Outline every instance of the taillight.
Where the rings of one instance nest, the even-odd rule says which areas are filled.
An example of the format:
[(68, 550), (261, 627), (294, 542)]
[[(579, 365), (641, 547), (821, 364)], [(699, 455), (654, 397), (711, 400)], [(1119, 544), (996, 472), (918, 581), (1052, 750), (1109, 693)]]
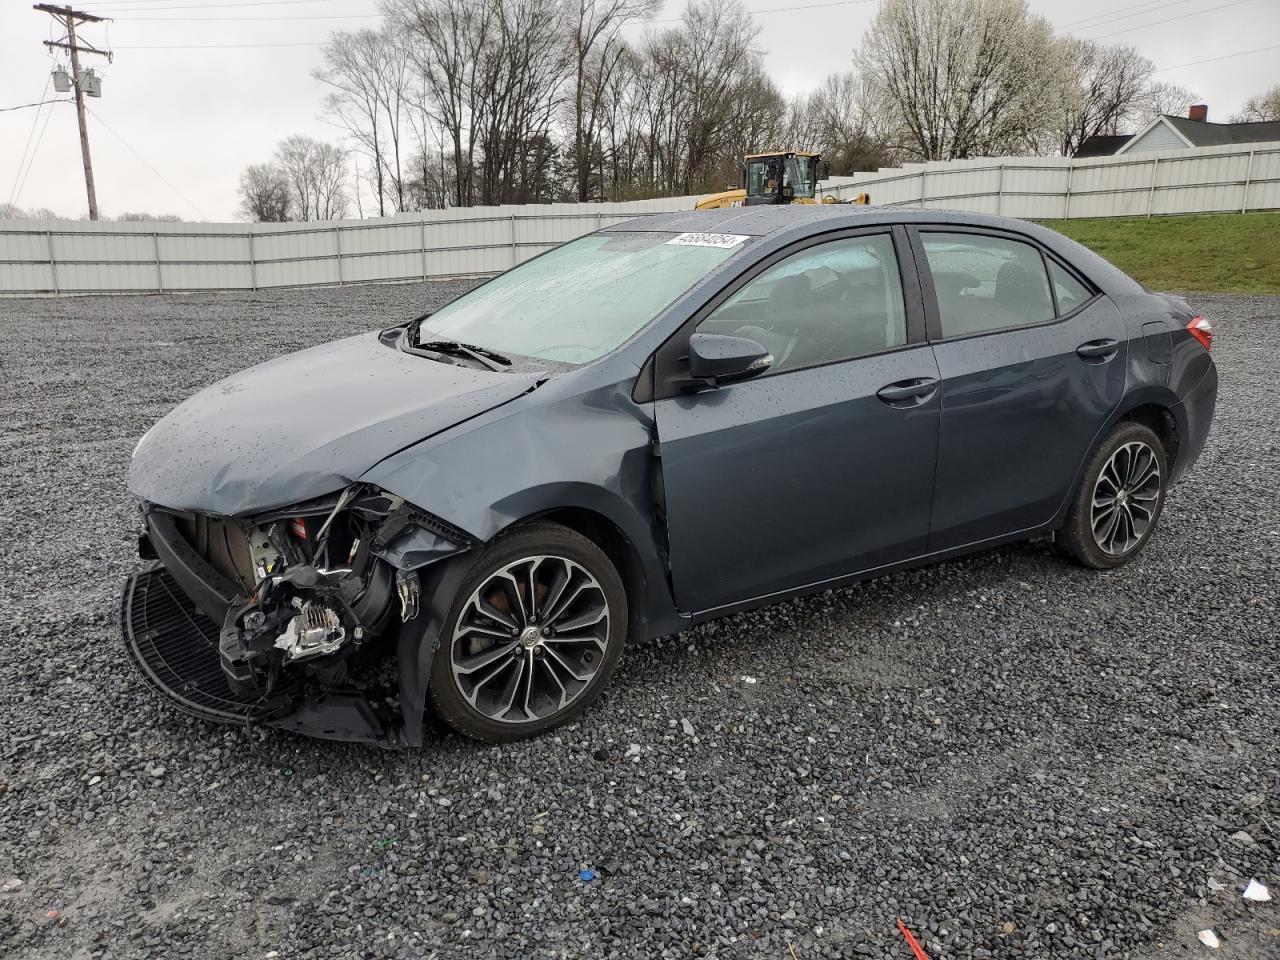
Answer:
[(289, 521), (289, 529), (294, 536), (301, 540), (307, 540), (308, 538), (306, 523), (304, 519), (300, 517), (296, 517)]
[(1186, 328), (1190, 334), (1208, 350), (1212, 350), (1213, 328), (1211, 323), (1201, 316), (1197, 316), (1188, 323)]

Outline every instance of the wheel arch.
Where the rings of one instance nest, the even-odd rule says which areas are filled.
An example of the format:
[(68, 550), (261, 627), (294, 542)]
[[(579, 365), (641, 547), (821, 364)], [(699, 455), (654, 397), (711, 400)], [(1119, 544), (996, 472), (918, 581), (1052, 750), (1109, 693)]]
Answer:
[(646, 638), (649, 621), (648, 610), (650, 603), (645, 565), (635, 544), (617, 524), (603, 513), (583, 506), (564, 506), (551, 508), (518, 521), (505, 529), (503, 534), (533, 522), (546, 522), (558, 524), (583, 536), (602, 550), (617, 569), (626, 590), (629, 610), (628, 641), (632, 642)]
[(538, 521), (558, 523), (586, 537), (603, 550), (618, 570), (626, 587), (630, 608), (630, 639), (639, 640), (674, 632), (687, 627), (687, 619), (677, 611), (665, 561), (665, 531), (653, 529), (662, 519), (643, 515), (635, 504), (645, 495), (638, 491), (618, 491), (594, 484), (571, 482), (559, 482), (527, 488), (493, 507), (495, 511), (508, 520), (493, 535), (500, 536), (521, 525)]
[(1152, 429), (1164, 445), (1171, 478), (1177, 478), (1180, 465), (1178, 454), (1183, 439), (1186, 435), (1186, 424), (1180, 416), (1179, 399), (1173, 391), (1163, 386), (1150, 385), (1128, 393), (1096, 434), (1086, 450), (1082, 452), (1077, 467), (1065, 492), (1061, 505), (1049, 526), (1056, 529), (1066, 518), (1070, 503), (1087, 465), (1097, 450), (1119, 423), (1138, 422)]
[(1171, 407), (1160, 403), (1146, 402), (1133, 407), (1117, 420), (1116, 423), (1128, 421), (1141, 424), (1152, 430), (1160, 440), (1172, 475), (1176, 468), (1181, 438), (1176, 418)]

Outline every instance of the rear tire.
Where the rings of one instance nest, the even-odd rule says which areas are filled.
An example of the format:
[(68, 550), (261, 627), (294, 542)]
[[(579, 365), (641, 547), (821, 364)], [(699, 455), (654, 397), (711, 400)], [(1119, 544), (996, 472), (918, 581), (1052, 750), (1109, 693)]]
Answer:
[(1126, 563), (1141, 551), (1155, 530), (1163, 507), (1169, 472), (1165, 451), (1159, 437), (1145, 425), (1126, 421), (1113, 429), (1089, 460), (1057, 538), (1061, 547), (1080, 564), (1093, 569), (1111, 569)]
[(454, 731), (488, 743), (512, 742), (536, 736), (575, 719), (598, 697), (621, 657), (629, 622), (627, 598), (621, 578), (605, 553), (586, 537), (555, 523), (533, 523), (508, 533), (480, 552), (462, 581), (442, 629), (428, 684), (428, 698), (438, 717)]

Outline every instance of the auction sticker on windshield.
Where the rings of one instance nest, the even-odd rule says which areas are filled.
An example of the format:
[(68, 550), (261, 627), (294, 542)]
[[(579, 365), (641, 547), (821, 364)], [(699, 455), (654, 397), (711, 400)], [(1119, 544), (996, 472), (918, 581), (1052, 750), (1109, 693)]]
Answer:
[(750, 237), (741, 235), (702, 233), (683, 233), (666, 242), (670, 245), (685, 245), (722, 248), (731, 248), (737, 246)]

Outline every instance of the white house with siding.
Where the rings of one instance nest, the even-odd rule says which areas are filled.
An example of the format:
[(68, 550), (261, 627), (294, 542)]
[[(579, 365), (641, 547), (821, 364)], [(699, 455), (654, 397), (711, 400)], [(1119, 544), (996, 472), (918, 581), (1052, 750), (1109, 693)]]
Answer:
[(1208, 108), (1204, 103), (1190, 106), (1187, 117), (1164, 115), (1158, 116), (1132, 136), (1096, 136), (1087, 139), (1075, 154), (1077, 158), (1112, 155), (1116, 156), (1150, 152), (1280, 141), (1280, 121), (1228, 123), (1209, 123)]

